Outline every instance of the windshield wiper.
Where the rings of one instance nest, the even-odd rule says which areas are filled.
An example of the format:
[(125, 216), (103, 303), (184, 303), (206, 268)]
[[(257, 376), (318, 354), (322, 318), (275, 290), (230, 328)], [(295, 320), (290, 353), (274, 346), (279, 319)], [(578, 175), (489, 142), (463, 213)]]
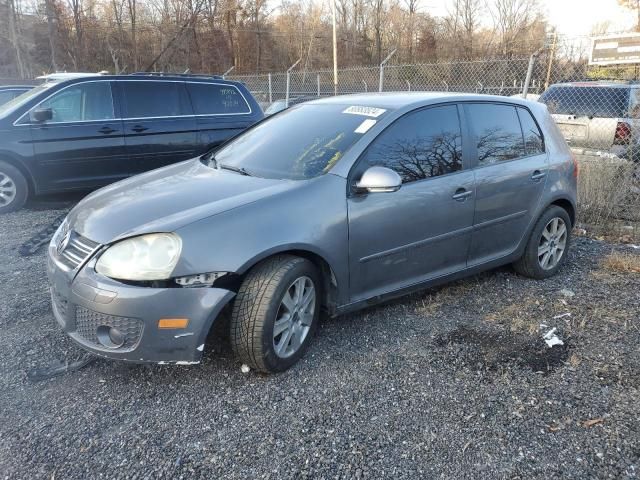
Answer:
[(252, 174), (243, 167), (239, 167), (231, 165), (223, 164), (221, 164), (217, 166), (220, 169), (224, 169), (228, 170), (247, 176), (252, 176)]

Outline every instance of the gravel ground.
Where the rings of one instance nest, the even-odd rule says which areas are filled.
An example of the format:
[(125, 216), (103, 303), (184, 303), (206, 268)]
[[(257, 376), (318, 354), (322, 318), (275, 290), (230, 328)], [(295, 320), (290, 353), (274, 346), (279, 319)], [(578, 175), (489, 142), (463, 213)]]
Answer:
[[(504, 268), (348, 316), (324, 320), (309, 352), (296, 367), (280, 375), (243, 374), (224, 341), (210, 340), (201, 366), (137, 366), (98, 360), (80, 370), (40, 382), (31, 382), (25, 374), (30, 369), (78, 359), (84, 354), (59, 330), (50, 310), (43, 251), (29, 257), (18, 256), (19, 246), (65, 211), (65, 203), (32, 205), (28, 210), (2, 217), (0, 248), (0, 477), (13, 478), (311, 478), (638, 478), (640, 474), (640, 322), (640, 274), (619, 272), (603, 266), (603, 259), (614, 250), (638, 254), (638, 249), (577, 237), (569, 262), (557, 277), (546, 281), (527, 280)], [(546, 348), (540, 336), (554, 326), (566, 345)]]

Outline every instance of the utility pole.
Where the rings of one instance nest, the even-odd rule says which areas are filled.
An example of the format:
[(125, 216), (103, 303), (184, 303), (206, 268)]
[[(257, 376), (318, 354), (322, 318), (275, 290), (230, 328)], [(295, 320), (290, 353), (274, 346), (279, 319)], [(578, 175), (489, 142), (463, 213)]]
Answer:
[(553, 39), (551, 49), (549, 54), (549, 58), (545, 84), (544, 86), (545, 90), (549, 87), (552, 65), (554, 59), (557, 42), (557, 32), (554, 28)]
[(338, 78), (337, 63), (337, 47), (336, 24), (336, 11), (335, 0), (330, 0), (332, 8), (332, 16), (333, 38), (333, 71), (334, 95), (337, 95)]

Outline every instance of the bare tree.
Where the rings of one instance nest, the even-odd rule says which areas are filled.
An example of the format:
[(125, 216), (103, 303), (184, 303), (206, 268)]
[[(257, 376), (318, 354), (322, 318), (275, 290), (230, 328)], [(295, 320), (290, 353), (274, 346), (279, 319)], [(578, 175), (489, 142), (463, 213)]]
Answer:
[(618, 0), (618, 3), (625, 8), (629, 9), (636, 12), (636, 18), (637, 18), (635, 30), (640, 33), (640, 0)]
[(134, 71), (138, 71), (138, 55), (137, 34), (136, 25), (137, 15), (136, 0), (127, 0), (131, 29), (131, 39), (132, 47), (133, 65)]
[(19, 38), (17, 22), (18, 22), (18, 15), (16, 9), (16, 5), (14, 0), (8, 0), (8, 25), (10, 41), (14, 51), (18, 73), (22, 79), (26, 76), (26, 71), (25, 64), (23, 60), (22, 46)]
[(515, 45), (519, 38), (531, 24), (539, 10), (537, 0), (494, 0), (493, 11), (494, 19), (500, 39), (501, 52), (504, 57), (508, 58), (512, 57), (515, 49)]

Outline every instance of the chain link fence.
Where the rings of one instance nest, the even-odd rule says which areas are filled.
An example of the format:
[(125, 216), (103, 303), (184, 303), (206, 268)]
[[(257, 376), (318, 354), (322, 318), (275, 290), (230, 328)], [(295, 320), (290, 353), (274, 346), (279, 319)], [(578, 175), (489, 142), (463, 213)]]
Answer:
[(447, 91), (525, 97), (546, 104), (565, 138), (582, 165), (580, 196), (583, 221), (601, 224), (616, 218), (628, 221), (640, 221), (640, 174), (637, 169), (640, 157), (640, 65), (612, 67), (591, 67), (584, 56), (558, 49), (524, 58), (449, 62), (340, 69), (334, 86), (333, 70), (305, 71), (296, 70), (286, 73), (231, 76), (227, 78), (244, 82), (263, 106), (277, 101), (292, 104), (318, 97), (356, 93), (383, 91)]

